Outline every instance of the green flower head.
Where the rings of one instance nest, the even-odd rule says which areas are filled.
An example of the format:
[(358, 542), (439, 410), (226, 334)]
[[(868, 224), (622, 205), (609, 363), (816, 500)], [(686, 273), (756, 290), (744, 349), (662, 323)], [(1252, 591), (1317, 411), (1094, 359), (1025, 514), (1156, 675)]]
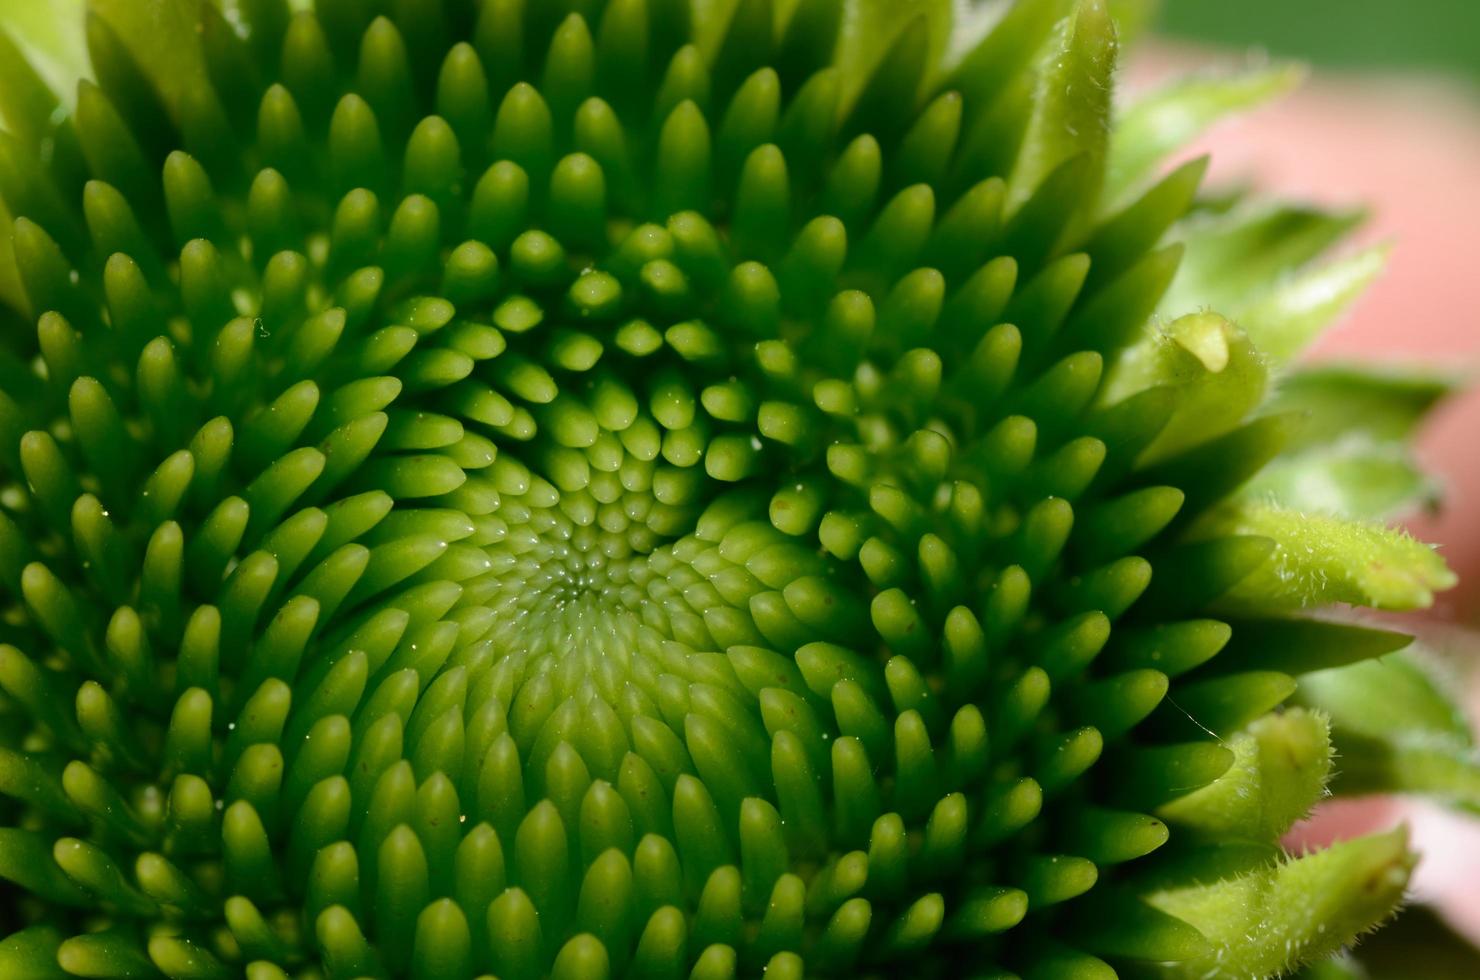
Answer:
[(1330, 604), (1416, 609), (1453, 578), (1432, 549), (1373, 522), (1427, 489), (1401, 442), (1444, 384), (1288, 363), (1376, 272), (1379, 252), (1316, 259), (1353, 221), (1294, 207), (1198, 197), (1203, 160), (1165, 172), (1161, 161), (1217, 116), (1288, 87), (1289, 68), (1189, 80), (1124, 109), (1111, 104), (1117, 33), (1104, 0), (1025, 0), (992, 6), (913, 0), (95, 0), (57, 29), (87, 56), (86, 78), (57, 93), (66, 46), (41, 53), (21, 13), (0, 43), (0, 879), (0, 976), (283, 980), (907, 977), (1047, 980), (1276, 977), (1330, 956), (1394, 911), (1414, 860), (1400, 831), (1293, 858), (1277, 842), (1333, 781), (1333, 741), (1350, 729), (1362, 788), (1389, 788), (1402, 748), (1354, 707), (1388, 681), (1336, 669), (1397, 650), (1407, 638), (1306, 612)]

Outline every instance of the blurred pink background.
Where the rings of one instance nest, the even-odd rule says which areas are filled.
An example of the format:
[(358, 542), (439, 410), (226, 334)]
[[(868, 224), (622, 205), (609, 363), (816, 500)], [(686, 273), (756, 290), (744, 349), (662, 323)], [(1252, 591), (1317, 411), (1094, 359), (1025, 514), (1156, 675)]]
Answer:
[[(1300, 91), (1278, 103), (1218, 127), (1183, 156), (1212, 152), (1209, 184), (1245, 180), (1269, 193), (1327, 205), (1367, 205), (1373, 215), (1354, 243), (1394, 242), (1388, 269), (1348, 317), (1317, 344), (1310, 357), (1374, 359), (1395, 365), (1426, 364), (1471, 375), (1474, 386), (1441, 407), (1420, 440), (1420, 459), (1445, 482), (1447, 506), (1406, 521), (1415, 535), (1439, 545), (1462, 582), (1421, 619), (1403, 623), (1471, 675), (1469, 703), (1474, 717), (1480, 717), (1480, 600), (1480, 94), (1456, 84), (1368, 74), (1347, 77), (1317, 73)], [(1296, 848), (1382, 829), (1406, 819), (1424, 859), (1415, 877), (1414, 897), (1436, 903), (1451, 924), (1480, 944), (1480, 821), (1423, 802), (1358, 800), (1329, 803), (1291, 836)], [(1227, 53), (1163, 46), (1150, 48), (1128, 66), (1120, 82), (1128, 95), (1188, 70), (1238, 58)]]

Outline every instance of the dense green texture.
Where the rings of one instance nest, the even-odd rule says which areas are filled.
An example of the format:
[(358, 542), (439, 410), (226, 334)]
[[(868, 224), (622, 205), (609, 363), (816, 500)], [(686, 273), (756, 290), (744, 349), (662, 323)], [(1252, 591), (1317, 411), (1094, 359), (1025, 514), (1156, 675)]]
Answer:
[(1295, 860), (1275, 842), (1325, 791), (1333, 753), (1325, 714), (1278, 708), (1305, 674), (1392, 652), (1405, 637), (1291, 615), (1334, 602), (1414, 609), (1452, 578), (1431, 550), (1381, 526), (1279, 509), (1277, 491), (1235, 492), (1293, 439), (1292, 416), (1263, 410), (1271, 373), (1351, 297), (1291, 285), (1371, 272), (1307, 264), (1337, 235), (1320, 220), (1211, 209), (1174, 235), (1197, 244), (1186, 269), (1232, 292), (1248, 330), (1212, 313), (1154, 317), (1183, 254), (1160, 240), (1194, 205), (1200, 161), (1147, 186), (1148, 171), (1187, 134), (1132, 114), (1154, 153), (1115, 145), (1110, 126), (1115, 30), (1099, 1), (1022, 0), (965, 56), (946, 62), (951, 4), (649, 0), (327, 0), (294, 15), (281, 0), (241, 0), (230, 23), (208, 2), (98, 0), (86, 30), (94, 72), (69, 115), (17, 60), (0, 77), (0, 195), (16, 221), (0, 263), (0, 692), (0, 875), (10, 880), (0, 976), (557, 978), (883, 976), (1028, 978), (1271, 976), (1327, 955), (1392, 913), (1412, 860), (1398, 834)]

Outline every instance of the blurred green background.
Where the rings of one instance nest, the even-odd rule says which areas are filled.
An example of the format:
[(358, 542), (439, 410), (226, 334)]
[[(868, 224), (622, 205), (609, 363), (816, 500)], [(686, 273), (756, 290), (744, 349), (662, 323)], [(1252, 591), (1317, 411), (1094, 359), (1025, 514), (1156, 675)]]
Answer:
[[(1177, 38), (1242, 47), (1256, 47), (1324, 67), (1355, 69), (1380, 68), (1444, 73), (1480, 85), (1480, 0), (1158, 0), (1116, 0), (1123, 15), (1139, 16), (1155, 4), (1161, 6), (1156, 23), (1163, 34)], [(81, 56), (80, 44), (71, 51), (50, 33), (57, 9), (77, 9), (82, 0), (0, 0), (0, 22), (24, 35), (29, 42), (57, 51), (60, 60)]]
[(1323, 67), (1439, 72), (1480, 84), (1480, 0), (1163, 0), (1159, 21), (1161, 32), (1172, 37), (1237, 46), (1257, 46), (1277, 56), (1294, 57)]

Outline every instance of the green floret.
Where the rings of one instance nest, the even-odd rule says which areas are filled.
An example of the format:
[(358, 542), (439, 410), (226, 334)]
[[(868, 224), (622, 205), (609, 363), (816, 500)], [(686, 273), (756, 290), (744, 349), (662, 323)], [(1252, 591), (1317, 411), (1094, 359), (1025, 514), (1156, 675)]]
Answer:
[[(1374, 272), (1373, 256), (1310, 264), (1350, 222), (1198, 199), (1203, 160), (1156, 175), (1161, 160), (1219, 114), (1289, 86), (1288, 68), (1189, 83), (1115, 114), (1116, 27), (1103, 0), (1019, 0), (992, 16), (941, 0), (237, 0), (93, 0), (82, 23), (92, 74), (64, 104), (0, 32), (0, 196), (12, 230), (0, 244), (0, 878), (0, 976), (276, 980), (976, 976), (998, 980), (1277, 976), (1331, 955), (1394, 912), (1414, 861), (1400, 832), (1293, 858), (1277, 843), (1333, 780), (1333, 731), (1355, 730), (1368, 689), (1330, 678), (1408, 638), (1297, 612), (1338, 603), (1416, 609), (1454, 579), (1429, 547), (1359, 517), (1386, 516), (1424, 486), (1399, 442), (1441, 390), (1345, 378), (1373, 400), (1366, 414), (1342, 416), (1341, 379), (1284, 367)], [(1383, 760), (1404, 752), (1365, 733), (1358, 783), (1384, 789)], [(1329, 436), (1301, 442), (1293, 410), (1314, 407)], [(1383, 490), (1354, 491), (1381, 458)]]

